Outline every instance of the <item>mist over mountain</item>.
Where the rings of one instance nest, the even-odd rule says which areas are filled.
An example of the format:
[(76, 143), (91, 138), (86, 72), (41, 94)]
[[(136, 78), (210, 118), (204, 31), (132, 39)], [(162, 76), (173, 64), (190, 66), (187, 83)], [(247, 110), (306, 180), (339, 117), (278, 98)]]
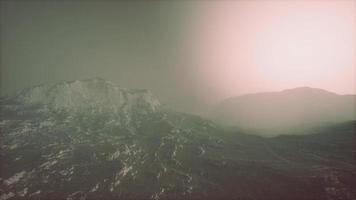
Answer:
[[(162, 106), (157, 98), (150, 91), (137, 89), (126, 89), (99, 78), (95, 78), (52, 84), (44, 84), (23, 90), (12, 96), (4, 97), (0, 100), (0, 168), (0, 200), (27, 199), (79, 200), (104, 199), (112, 200), (123, 199), (149, 199), (156, 200), (187, 199), (198, 200), (215, 199), (300, 200), (340, 199), (351, 200), (356, 199), (356, 164), (354, 158), (355, 122), (347, 122), (313, 129), (313, 134), (302, 136), (284, 136), (269, 138), (254, 136), (248, 132), (232, 130), (198, 116), (177, 112)], [(296, 90), (306, 96), (312, 95), (335, 96), (335, 94), (309, 90)], [(289, 96), (295, 95), (295, 90), (281, 92)]]
[(80, 1), (22, 1), (0, 0), (0, 200), (356, 200), (356, 80), (355, 27), (356, 1), (265, 1), (261, 0), (251, 1), (102, 1), (98, 0)]
[(117, 113), (118, 112), (133, 106), (142, 106), (143, 111), (146, 108), (152, 111), (156, 110), (160, 104), (158, 100), (151, 92), (147, 90), (131, 89), (121, 88), (113, 83), (100, 78), (92, 78), (94, 79), (89, 79), (66, 82), (50, 85), (41, 85), (31, 88), (23, 90), (15, 95), (16, 100), (25, 105), (42, 105), (49, 109), (74, 111), (79, 109), (94, 109), (103, 112), (108, 111)]
[(292, 89), (284, 90), (280, 92), (270, 92), (251, 94), (229, 98), (225, 100), (215, 107), (211, 117), (222, 123), (229, 125), (256, 131), (263, 135), (273, 135), (293, 133), (298, 133), (291, 131), (296, 128), (300, 129), (323, 125), (331, 123), (339, 123), (356, 119), (356, 95), (340, 95), (320, 89), (307, 87), (301, 87)]

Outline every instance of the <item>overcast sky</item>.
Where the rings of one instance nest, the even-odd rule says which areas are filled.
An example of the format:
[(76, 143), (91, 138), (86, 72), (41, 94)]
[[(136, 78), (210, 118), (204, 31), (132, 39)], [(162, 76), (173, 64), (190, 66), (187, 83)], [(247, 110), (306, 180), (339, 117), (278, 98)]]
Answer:
[(144, 88), (152, 90), (162, 101), (178, 109), (191, 112), (201, 112), (205, 108), (225, 98), (246, 93), (278, 90), (302, 86), (316, 87), (339, 93), (355, 93), (355, 34), (355, 2), (346, 0), (302, 1), (229, 1), (185, 1), (181, 3), (170, 1), (32, 1), (1, 1), (0, 46), (1, 96), (32, 85), (93, 77), (101, 77), (128, 88)]
[(184, 35), (184, 27), (189, 10), (179, 3), (159, 1), (155, 2), (93, 1), (1, 1), (1, 95), (7, 94), (31, 85), (67, 80), (84, 79), (90, 77), (101, 77), (114, 82), (123, 87), (149, 89), (156, 93), (162, 101), (177, 105), (183, 103), (182, 99), (188, 97), (194, 99), (186, 89), (185, 82), (180, 70), (183, 53), (181, 46)]

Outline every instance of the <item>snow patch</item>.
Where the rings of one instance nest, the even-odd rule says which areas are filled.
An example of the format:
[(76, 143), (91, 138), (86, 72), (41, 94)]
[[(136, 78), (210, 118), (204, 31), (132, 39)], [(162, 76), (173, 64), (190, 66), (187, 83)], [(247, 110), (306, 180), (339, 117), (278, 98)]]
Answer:
[(18, 195), (24, 197), (28, 192), (28, 188), (27, 187), (22, 190), (23, 191), (18, 192)]
[(20, 145), (16, 144), (14, 144), (10, 146), (9, 149), (11, 150), (15, 149)]
[(204, 155), (206, 151), (205, 150), (203, 147), (199, 147), (200, 153), (200, 155)]
[(98, 183), (88, 192), (93, 192), (97, 191), (99, 187), (99, 183)]
[(26, 173), (26, 171), (22, 171), (17, 173), (16, 174), (9, 178), (10, 179), (5, 180), (5, 184), (7, 185), (11, 185), (18, 182), (19, 180), (23, 178)]
[(51, 127), (49, 126), (54, 126), (55, 124), (53, 121), (48, 120), (40, 122), (39, 126), (40, 130), (42, 128)]
[(152, 199), (156, 200), (160, 199), (160, 197), (164, 194), (165, 190), (165, 188), (161, 188), (159, 192), (152, 195), (151, 198)]
[(41, 168), (48, 169), (52, 166), (58, 163), (58, 161), (56, 160), (52, 160), (54, 161), (48, 161), (40, 165)]
[(30, 194), (29, 196), (31, 197), (32, 196), (37, 195), (41, 193), (41, 190), (39, 190), (35, 192)]
[(6, 194), (3, 194), (0, 196), (0, 200), (6, 200), (11, 198), (15, 196), (16, 195), (12, 192), (10, 192)]
[(12, 121), (10, 120), (4, 120), (0, 121), (0, 126), (4, 126), (8, 124), (8, 123)]
[(119, 173), (120, 176), (125, 177), (126, 176), (128, 172), (132, 170), (132, 166), (127, 167), (126, 164), (123, 168), (122, 170), (121, 168), (121, 171)]
[(120, 151), (118, 150), (116, 151), (112, 154), (108, 156), (107, 160), (110, 160), (111, 161), (116, 159), (119, 158), (120, 154)]

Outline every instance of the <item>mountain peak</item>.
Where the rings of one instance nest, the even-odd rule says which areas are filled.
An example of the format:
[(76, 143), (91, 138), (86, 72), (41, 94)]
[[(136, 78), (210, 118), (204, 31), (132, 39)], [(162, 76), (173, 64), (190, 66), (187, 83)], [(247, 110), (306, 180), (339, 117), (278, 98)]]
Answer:
[(109, 81), (96, 77), (82, 80), (69, 81), (53, 84), (44, 84), (27, 89), (22, 91), (15, 96), (14, 99), (26, 105), (43, 105), (55, 109), (76, 110), (84, 108), (93, 108), (101, 110), (113, 111), (117, 111), (126, 106), (143, 106), (143, 105), (152, 111), (156, 110), (160, 104), (157, 98), (148, 90), (130, 89), (122, 88)]
[(301, 86), (303, 87), (299, 87), (290, 89), (282, 90), (281, 93), (291, 93), (302, 94), (300, 93), (309, 94), (329, 94), (336, 95), (336, 94), (322, 89), (309, 87), (307, 86)]
[(355, 105), (356, 96), (339, 95), (322, 89), (307, 87), (296, 88), (275, 92), (260, 93), (230, 98), (224, 101), (215, 109), (214, 118), (224, 123), (250, 129), (271, 130), (271, 134), (276, 134), (278, 131), (291, 129), (298, 126), (309, 126), (310, 124), (331, 123), (337, 123), (343, 121), (356, 120)]

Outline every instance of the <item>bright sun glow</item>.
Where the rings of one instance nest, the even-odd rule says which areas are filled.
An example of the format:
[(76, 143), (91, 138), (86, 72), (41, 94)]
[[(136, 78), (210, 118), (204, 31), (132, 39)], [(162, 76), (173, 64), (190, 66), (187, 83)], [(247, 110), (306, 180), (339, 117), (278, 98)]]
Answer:
[(356, 33), (355, 29), (356, 17), (356, 1), (305, 1), (219, 1), (202, 4), (199, 20), (194, 24), (194, 35), (192, 45), (195, 63), (198, 68), (197, 79), (200, 84), (209, 85), (208, 94), (215, 92), (219, 98), (223, 98), (249, 92), (254, 92), (283, 89), (304, 86), (316, 87), (340, 93), (356, 93), (355, 77)]

